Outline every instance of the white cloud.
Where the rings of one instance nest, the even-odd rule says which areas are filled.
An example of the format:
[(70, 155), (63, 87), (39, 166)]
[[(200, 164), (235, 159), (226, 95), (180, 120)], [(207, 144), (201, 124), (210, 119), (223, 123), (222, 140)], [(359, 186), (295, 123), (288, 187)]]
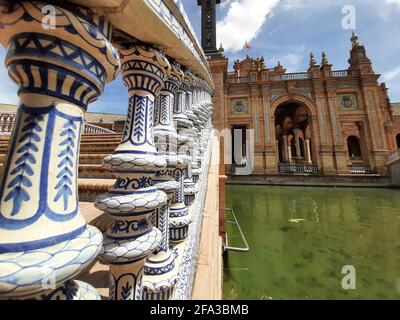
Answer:
[(388, 3), (391, 4), (395, 4), (400, 5), (400, 0), (385, 0), (387, 4)]
[(270, 65), (273, 66), (277, 65), (278, 61), (279, 61), (282, 66), (287, 69), (287, 72), (295, 72), (299, 71), (300, 67), (301, 67), (303, 62), (306, 57), (306, 50), (305, 46), (301, 46), (296, 48), (292, 48), (289, 53), (282, 55), (278, 57), (274, 57), (270, 59)]
[(383, 76), (384, 81), (386, 81), (388, 82), (393, 80), (399, 77), (400, 77), (400, 66), (397, 67), (385, 73)]
[(263, 25), (267, 17), (273, 8), (280, 0), (232, 0), (226, 16), (222, 20), (217, 23), (217, 41), (222, 43), (226, 51), (236, 52), (242, 49), (246, 41), (251, 41), (257, 36)]
[(223, 9), (229, 5), (234, 1), (236, 0), (225, 0), (221, 2), (220, 7), (222, 9)]

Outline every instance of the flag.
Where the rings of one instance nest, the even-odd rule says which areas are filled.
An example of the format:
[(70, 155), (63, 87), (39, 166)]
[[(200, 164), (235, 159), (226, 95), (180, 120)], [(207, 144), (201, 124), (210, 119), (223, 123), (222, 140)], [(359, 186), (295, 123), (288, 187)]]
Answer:
[(252, 49), (250, 43), (249, 43), (246, 41), (244, 46), (244, 50), (251, 50)]

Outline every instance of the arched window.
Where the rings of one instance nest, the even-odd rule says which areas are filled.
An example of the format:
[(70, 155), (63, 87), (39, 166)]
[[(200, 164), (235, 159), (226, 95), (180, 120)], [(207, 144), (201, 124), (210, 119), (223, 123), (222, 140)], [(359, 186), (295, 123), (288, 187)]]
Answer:
[(357, 137), (353, 136), (349, 136), (347, 140), (349, 157), (350, 157), (351, 160), (361, 160), (362, 154), (360, 145), (359, 140)]
[(398, 135), (397, 133), (396, 140), (397, 144), (397, 148), (400, 149), (400, 132)]

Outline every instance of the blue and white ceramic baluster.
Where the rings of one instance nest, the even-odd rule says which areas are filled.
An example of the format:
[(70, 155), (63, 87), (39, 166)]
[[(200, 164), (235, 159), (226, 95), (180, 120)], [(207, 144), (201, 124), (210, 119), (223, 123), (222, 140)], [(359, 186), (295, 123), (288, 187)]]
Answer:
[(192, 177), (190, 179), (193, 183), (193, 187), (196, 195), (197, 191), (197, 183), (199, 179), (200, 173), (201, 171), (198, 165), (198, 154), (199, 142), (198, 144), (199, 132), (197, 124), (198, 122), (198, 118), (194, 111), (194, 110), (198, 108), (198, 105), (200, 101), (201, 79), (197, 77), (194, 77), (193, 86), (193, 102), (191, 107), (191, 111), (188, 116), (191, 121), (193, 125), (192, 130), (192, 137), (194, 141), (192, 152), (191, 171), (190, 173)]
[(204, 149), (203, 147), (204, 141), (204, 131), (205, 133), (204, 127), (205, 129), (204, 122), (204, 117), (203, 113), (205, 101), (204, 97), (205, 97), (204, 91), (206, 86), (208, 85), (206, 83), (203, 79), (203, 86), (202, 84), (203, 89), (201, 97), (201, 99), (194, 109), (193, 110), (193, 111), (197, 118), (196, 119), (194, 123), (195, 127), (196, 127), (198, 132), (197, 153), (198, 167), (201, 168)]
[(174, 178), (179, 184), (179, 189), (175, 194), (171, 204), (169, 217), (170, 216), (169, 226), (170, 234), (170, 244), (175, 245), (181, 242), (186, 238), (189, 227), (192, 220), (187, 207), (185, 204), (184, 189), (184, 184), (185, 172), (187, 169), (190, 161), (190, 157), (187, 153), (189, 146), (193, 143), (193, 139), (181, 133), (184, 130), (192, 125), (185, 112), (186, 104), (186, 90), (190, 85), (191, 81), (187, 74), (185, 74), (181, 88), (177, 90), (173, 114), (174, 123), (178, 133), (178, 150), (177, 163), (174, 172)]
[(193, 106), (192, 109), (194, 117), (192, 121), (195, 129), (195, 146), (194, 161), (193, 168), (192, 172), (193, 180), (196, 184), (196, 190), (198, 186), (197, 183), (199, 181), (201, 172), (200, 148), (201, 128), (200, 129), (201, 123), (199, 117), (198, 118), (200, 105), (202, 102), (202, 91), (203, 85), (205, 81), (202, 79), (198, 79), (198, 93), (196, 102)]
[(122, 76), (130, 95), (128, 114), (121, 141), (114, 153), (104, 159), (104, 166), (114, 172), (117, 177), (115, 184), (108, 193), (101, 196), (95, 202), (96, 207), (108, 213), (114, 221), (111, 228), (105, 233), (104, 246), (99, 257), (110, 265), (110, 285), (109, 298), (115, 300), (140, 300), (142, 296), (141, 288), (145, 259), (160, 245), (162, 238), (161, 231), (154, 227), (150, 221), (150, 217), (155, 210), (166, 204), (167, 196), (154, 185), (153, 177), (156, 171), (164, 169), (166, 162), (165, 158), (158, 155), (154, 142), (153, 127), (154, 103), (156, 98), (170, 74), (171, 68), (169, 62), (159, 50), (141, 45), (134, 45), (120, 49)]
[(177, 162), (177, 156), (176, 152), (178, 135), (174, 126), (173, 117), (174, 96), (182, 82), (183, 74), (178, 65), (172, 65), (172, 70), (170, 78), (165, 83), (165, 85), (156, 101), (155, 123), (154, 132), (157, 149), (160, 155), (166, 158), (167, 164), (166, 168), (157, 172), (155, 178), (156, 182), (156, 186), (167, 194), (168, 200), (166, 204), (156, 210), (154, 218), (156, 227), (160, 229), (162, 233), (162, 240), (160, 246), (153, 255), (148, 256), (145, 266), (143, 282), (143, 300), (169, 300), (173, 292), (177, 279), (177, 269), (175, 265), (177, 254), (176, 250), (171, 250), (169, 243), (169, 210), (170, 204), (174, 195), (179, 189), (179, 184), (174, 178), (174, 172)]
[(195, 185), (193, 181), (192, 174), (192, 169), (193, 155), (195, 146), (194, 135), (194, 130), (193, 123), (196, 118), (192, 110), (193, 102), (193, 94), (196, 78), (190, 71), (186, 71), (185, 75), (184, 84), (184, 89), (186, 93), (186, 97), (184, 111), (190, 122), (190, 124), (183, 126), (179, 127), (180, 135), (185, 137), (185, 151), (188, 158), (188, 165), (184, 172), (184, 191), (185, 205), (189, 206), (193, 203), (195, 196)]
[(0, 8), (0, 42), (8, 49), (5, 62), (11, 79), (19, 85), (19, 105), (15, 128), (12, 134), (0, 188), (0, 299), (100, 299), (93, 286), (72, 279), (78, 275), (95, 259), (102, 245), (102, 236), (99, 230), (88, 225), (80, 213), (77, 190), (78, 157), (85, 112), (88, 104), (94, 101), (102, 94), (105, 84), (114, 79), (119, 70), (119, 59), (117, 51), (110, 45), (111, 25), (103, 19), (78, 8), (73, 12), (54, 5), (56, 17), (52, 28), (44, 29), (42, 23), (42, 9), (46, 4), (41, 2), (19, 1), (9, 5), (1, 3)]

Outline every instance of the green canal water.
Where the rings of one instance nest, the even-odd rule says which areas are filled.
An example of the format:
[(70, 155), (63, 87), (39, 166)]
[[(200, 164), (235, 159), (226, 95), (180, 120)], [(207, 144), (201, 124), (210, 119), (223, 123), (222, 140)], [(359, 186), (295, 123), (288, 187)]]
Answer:
[[(249, 186), (227, 185), (227, 208), (233, 208), (250, 246), (250, 251), (246, 253), (229, 252), (224, 259), (224, 299), (400, 299), (400, 191), (384, 189), (364, 189)], [(342, 289), (342, 280), (347, 274), (342, 274), (342, 268), (347, 265), (355, 266), (356, 274), (356, 290), (346, 290)], [(230, 246), (241, 246), (241, 238), (236, 228), (232, 225), (228, 225)], [(288, 221), (293, 219), (305, 219), (297, 223)]]

